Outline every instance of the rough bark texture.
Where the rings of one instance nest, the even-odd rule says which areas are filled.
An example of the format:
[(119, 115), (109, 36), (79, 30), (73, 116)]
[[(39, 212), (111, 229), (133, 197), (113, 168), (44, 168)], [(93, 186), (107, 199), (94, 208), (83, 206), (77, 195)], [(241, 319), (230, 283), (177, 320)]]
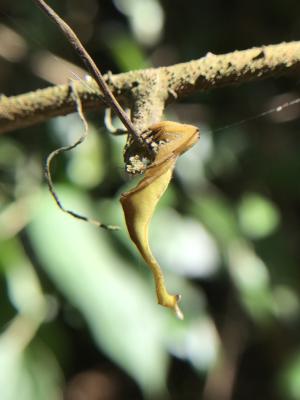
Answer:
[[(243, 83), (285, 73), (293, 69), (300, 68), (300, 41), (295, 41), (234, 52), (223, 55), (216, 55), (209, 53), (204, 57), (196, 60), (171, 66), (133, 71), (116, 75), (106, 74), (105, 78), (112, 92), (123, 105), (132, 108), (132, 119), (138, 131), (141, 132), (152, 123), (160, 120), (166, 104), (198, 91), (212, 89), (227, 85)], [(2, 133), (29, 126), (45, 121), (50, 118), (67, 114), (75, 111), (76, 105), (70, 93), (69, 86), (65, 84), (12, 97), (1, 96), (0, 101), (0, 133)], [(94, 83), (89, 83), (89, 87), (78, 81), (78, 91), (85, 109), (95, 110), (105, 106), (102, 94)]]

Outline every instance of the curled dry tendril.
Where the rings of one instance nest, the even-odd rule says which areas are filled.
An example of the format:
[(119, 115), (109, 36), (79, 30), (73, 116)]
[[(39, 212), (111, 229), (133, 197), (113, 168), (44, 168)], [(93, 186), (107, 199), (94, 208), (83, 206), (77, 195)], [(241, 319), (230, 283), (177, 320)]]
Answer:
[(113, 225), (107, 225), (97, 220), (92, 219), (73, 211), (68, 209), (64, 207), (54, 187), (51, 174), (51, 164), (54, 158), (60, 154), (71, 150), (75, 148), (81, 144), (87, 137), (88, 133), (88, 124), (85, 117), (83, 113), (82, 104), (78, 93), (76, 89), (76, 85), (74, 81), (70, 81), (70, 88), (76, 104), (76, 108), (79, 116), (83, 124), (84, 129), (82, 135), (72, 144), (68, 146), (64, 146), (59, 148), (55, 150), (49, 154), (46, 160), (44, 172), (46, 181), (50, 192), (59, 208), (64, 212), (76, 218), (90, 223), (100, 228), (111, 230), (118, 230), (120, 227)]

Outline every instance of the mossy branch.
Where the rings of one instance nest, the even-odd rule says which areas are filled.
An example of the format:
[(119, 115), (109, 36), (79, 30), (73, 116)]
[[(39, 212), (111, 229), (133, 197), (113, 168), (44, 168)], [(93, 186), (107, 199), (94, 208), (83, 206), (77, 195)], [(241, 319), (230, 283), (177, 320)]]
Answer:
[[(173, 102), (193, 93), (234, 84), (240, 84), (288, 72), (300, 68), (300, 41), (291, 42), (254, 48), (241, 51), (237, 51), (223, 55), (216, 55), (209, 53), (203, 58), (171, 66), (134, 71), (115, 75), (107, 74), (104, 78), (113, 94), (123, 105), (132, 109), (132, 120), (140, 133), (150, 124), (159, 120), (166, 104)], [(69, 89), (69, 84), (51, 87), (12, 97), (1, 96), (0, 101), (0, 133), (8, 132), (13, 130), (30, 126), (47, 120), (52, 117), (64, 115), (76, 111), (76, 105)], [(103, 94), (99, 90), (96, 83), (89, 83), (90, 88), (82, 83), (78, 85), (78, 92), (85, 110), (94, 110), (105, 106)]]

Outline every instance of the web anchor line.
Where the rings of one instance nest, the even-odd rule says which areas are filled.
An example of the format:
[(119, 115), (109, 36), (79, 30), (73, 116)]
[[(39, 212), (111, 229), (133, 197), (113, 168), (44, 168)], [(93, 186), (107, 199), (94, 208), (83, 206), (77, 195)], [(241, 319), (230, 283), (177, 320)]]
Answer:
[(235, 127), (240, 126), (248, 122), (260, 119), (271, 114), (285, 110), (285, 109), (300, 103), (300, 97), (297, 98), (288, 102), (283, 103), (283, 104), (265, 111), (261, 113), (255, 115), (238, 121), (231, 124), (227, 125), (217, 128), (212, 131), (214, 133), (220, 132), (227, 129)]

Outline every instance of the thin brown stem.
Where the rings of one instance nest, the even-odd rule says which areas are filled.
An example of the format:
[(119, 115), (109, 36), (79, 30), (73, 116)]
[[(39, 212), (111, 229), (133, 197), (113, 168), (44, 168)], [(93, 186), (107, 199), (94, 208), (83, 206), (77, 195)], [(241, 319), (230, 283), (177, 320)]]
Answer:
[(77, 53), (82, 60), (86, 67), (94, 78), (102, 92), (103, 92), (104, 98), (108, 106), (112, 108), (119, 117), (127, 129), (137, 141), (142, 143), (142, 140), (137, 132), (134, 127), (128, 116), (122, 108), (110, 90), (105, 81), (100, 71), (91, 57), (84, 47), (75, 33), (65, 21), (43, 0), (34, 0), (39, 7), (44, 11), (53, 22), (57, 24), (66, 37)]

